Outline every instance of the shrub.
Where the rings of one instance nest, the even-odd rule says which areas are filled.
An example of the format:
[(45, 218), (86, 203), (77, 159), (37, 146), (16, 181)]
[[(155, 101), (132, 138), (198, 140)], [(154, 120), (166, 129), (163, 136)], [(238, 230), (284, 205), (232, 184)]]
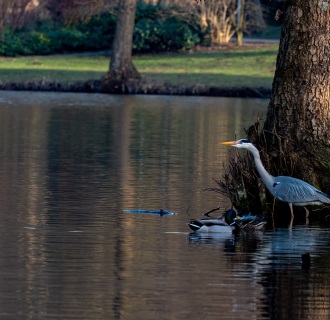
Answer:
[(199, 27), (190, 16), (184, 17), (183, 16), (170, 14), (162, 9), (158, 6), (146, 5), (140, 3), (137, 7), (137, 15), (133, 38), (133, 49), (137, 52), (146, 52), (175, 51), (183, 49), (190, 49), (194, 47), (196, 43), (200, 42), (200, 38), (199, 33), (201, 32)]
[(172, 51), (176, 51), (182, 49), (189, 49), (193, 48), (195, 44), (199, 42), (199, 38), (197, 34), (194, 34), (187, 24), (174, 22), (164, 23), (157, 21), (148, 21), (144, 20), (136, 25), (133, 38), (133, 50), (137, 52), (151, 52)]
[(110, 49), (113, 41), (115, 30), (116, 18), (113, 14), (107, 13), (103, 13), (103, 14), (91, 17), (87, 22), (80, 22), (77, 27), (81, 32), (85, 34), (86, 39), (85, 40), (84, 46), (86, 50), (95, 50)]
[[(94, 16), (83, 22), (82, 21), (73, 26), (68, 27), (60, 26), (48, 20), (37, 23), (34, 30), (23, 29), (19, 31), (6, 30), (0, 33), (0, 55), (10, 56), (40, 54), (38, 55), (57, 53), (76, 52), (89, 50), (90, 51), (110, 49), (114, 38), (116, 18), (113, 14), (107, 12)], [(175, 8), (163, 9), (159, 6), (147, 5), (139, 2), (137, 6), (136, 20), (133, 39), (133, 50), (136, 52), (150, 52), (177, 51), (183, 49), (189, 50), (204, 37), (194, 17), (190, 15), (173, 14)]]
[(20, 37), (22, 41), (22, 46), (23, 44), (25, 54), (27, 55), (36, 54), (43, 55), (52, 53), (51, 43), (52, 41), (50, 37), (46, 34), (41, 32), (35, 31), (30, 31), (32, 32), (27, 32), (22, 34)]
[(192, 49), (200, 40), (197, 34), (192, 32), (192, 31), (188, 24), (180, 22), (167, 23), (165, 32), (164, 33), (164, 39), (167, 44), (167, 49), (174, 50), (178, 50), (182, 49), (187, 50)]
[(52, 30), (47, 32), (47, 36), (49, 37), (50, 41), (50, 49), (54, 52), (61, 53), (75, 51), (79, 51), (83, 49), (86, 37), (85, 34), (74, 28), (70, 28), (63, 28)]
[(17, 35), (14, 31), (9, 30), (5, 30), (0, 33), (0, 54), (6, 56), (14, 56), (27, 54), (23, 43), (21, 37)]

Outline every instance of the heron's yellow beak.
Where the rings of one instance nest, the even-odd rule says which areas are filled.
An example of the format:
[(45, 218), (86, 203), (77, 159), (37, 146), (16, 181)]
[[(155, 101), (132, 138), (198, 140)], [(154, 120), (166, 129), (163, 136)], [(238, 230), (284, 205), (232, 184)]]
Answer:
[(235, 141), (230, 141), (228, 142), (220, 142), (220, 144), (227, 145), (235, 145), (238, 143)]

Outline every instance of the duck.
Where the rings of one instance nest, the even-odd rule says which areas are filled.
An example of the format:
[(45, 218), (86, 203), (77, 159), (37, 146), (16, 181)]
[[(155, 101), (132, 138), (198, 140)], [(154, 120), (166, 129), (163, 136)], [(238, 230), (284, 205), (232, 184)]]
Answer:
[(191, 220), (188, 224), (188, 225), (194, 232), (205, 233), (220, 233), (218, 232), (225, 233), (235, 233), (235, 232), (237, 228), (235, 224), (231, 224), (234, 222), (234, 218), (236, 218), (236, 213), (235, 211), (231, 209), (224, 212), (220, 217), (216, 218), (210, 218)]
[(220, 233), (218, 232), (227, 233), (234, 233), (235, 229), (235, 226), (228, 225), (225, 221), (218, 219), (201, 219), (197, 220), (193, 220), (187, 224), (194, 232), (202, 232), (211, 233), (215, 232)]
[(262, 230), (266, 227), (265, 226), (267, 223), (261, 216), (257, 215), (251, 215), (250, 213), (247, 215), (245, 215), (241, 217), (235, 218), (233, 224), (240, 230), (244, 229), (245, 230), (252, 230), (257, 231)]
[(239, 230), (253, 230), (255, 231), (264, 230), (266, 223), (261, 216), (248, 214), (241, 217), (236, 214), (235, 210), (231, 209), (224, 212), (220, 217), (216, 218), (200, 219), (192, 220), (187, 224), (194, 232), (203, 233), (232, 233), (234, 234), (239, 232)]

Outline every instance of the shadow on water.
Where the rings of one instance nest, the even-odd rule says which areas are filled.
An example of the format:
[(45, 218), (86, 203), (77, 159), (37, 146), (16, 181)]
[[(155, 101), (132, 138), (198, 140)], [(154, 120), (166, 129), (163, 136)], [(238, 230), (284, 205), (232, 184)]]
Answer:
[[(147, 319), (329, 319), (330, 245), (329, 226), (311, 218), (311, 225), (304, 225), (298, 218), (291, 229), (287, 224), (261, 232), (244, 233), (234, 236), (189, 234), (188, 221), (199, 216), (210, 208), (229, 206), (229, 201), (203, 189), (212, 185), (212, 177), (219, 178), (223, 173), (223, 164), (228, 158), (228, 149), (219, 147), (218, 142), (232, 139), (235, 132), (243, 135), (243, 129), (264, 111), (268, 101), (253, 99), (231, 99), (184, 97), (160, 97), (22, 93), (2, 92), (0, 98), (0, 255), (0, 318), (11, 319)], [(168, 210), (177, 214), (169, 216), (123, 212), (124, 209)], [(302, 269), (301, 254), (310, 253), (311, 261), (309, 269)]]

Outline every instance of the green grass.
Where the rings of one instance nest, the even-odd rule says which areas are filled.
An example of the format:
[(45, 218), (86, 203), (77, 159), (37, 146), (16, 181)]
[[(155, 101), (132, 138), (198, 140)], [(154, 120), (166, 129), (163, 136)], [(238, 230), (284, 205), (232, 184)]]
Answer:
[[(232, 46), (222, 48), (217, 51), (209, 52), (181, 53), (135, 56), (133, 60), (135, 65), (143, 77), (157, 80), (168, 81), (174, 84), (183, 84), (188, 85), (201, 84), (225, 87), (270, 87), (274, 72), (278, 45), (248, 45), (240, 48)], [(54, 56), (23, 57), (13, 58), (0, 58), (0, 82), (17, 82), (43, 79), (66, 83), (71, 83), (75, 81), (82, 81), (99, 78), (107, 72), (109, 64), (109, 57), (96, 55), (58, 55)]]
[(109, 58), (101, 57), (88, 57), (76, 55), (56, 55), (52, 56), (25, 57), (11, 58), (0, 58), (0, 82), (14, 82), (43, 79), (68, 83), (80, 80), (84, 81), (85, 80), (100, 78), (107, 70), (109, 63)]

